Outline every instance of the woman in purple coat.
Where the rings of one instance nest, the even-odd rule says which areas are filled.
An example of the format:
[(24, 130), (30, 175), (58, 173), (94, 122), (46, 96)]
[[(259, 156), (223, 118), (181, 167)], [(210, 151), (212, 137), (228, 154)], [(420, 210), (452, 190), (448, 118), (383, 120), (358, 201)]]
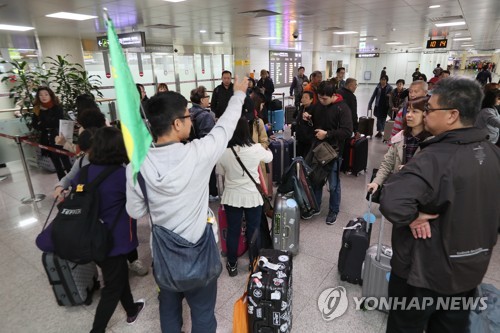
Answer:
[[(124, 165), (109, 175), (99, 186), (100, 204), (100, 219), (110, 228), (118, 214), (119, 219), (113, 231), (113, 247), (105, 260), (96, 264), (101, 268), (105, 286), (101, 291), (101, 298), (98, 304), (91, 333), (105, 332), (106, 327), (119, 301), (127, 314), (127, 323), (133, 324), (146, 304), (143, 298), (135, 302), (130, 289), (128, 274), (127, 255), (138, 246), (136, 229), (137, 227), (136, 220), (131, 219), (128, 215), (125, 208), (126, 200), (126, 181), (125, 164), (128, 160), (121, 132), (117, 129), (112, 127), (102, 127), (95, 133), (89, 157), (90, 164), (88, 172), (88, 183), (94, 179), (110, 165)], [(72, 186), (76, 186), (79, 178), (78, 173), (72, 181)]]

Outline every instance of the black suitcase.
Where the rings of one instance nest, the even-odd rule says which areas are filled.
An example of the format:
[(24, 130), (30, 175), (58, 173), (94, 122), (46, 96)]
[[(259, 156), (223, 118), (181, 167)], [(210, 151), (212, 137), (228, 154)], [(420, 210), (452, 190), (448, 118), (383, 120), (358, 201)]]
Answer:
[(346, 281), (350, 283), (362, 285), (362, 267), (369, 244), (370, 240), (370, 225), (362, 218), (356, 218), (358, 219), (351, 220), (344, 229), (342, 240), (342, 246), (339, 253), (338, 264), (338, 269), (342, 281)]
[(292, 257), (290, 253), (284, 251), (269, 249), (262, 249), (259, 253), (259, 260), (258, 265), (249, 280), (247, 292), (248, 298), (249, 332), (276, 333), (287, 333), (291, 332), (292, 326)]
[(93, 291), (98, 290), (100, 286), (98, 279), (97, 265), (93, 262), (86, 264), (77, 264), (60, 258), (56, 255), (52, 253), (44, 252), (42, 256), (42, 262), (55, 295), (58, 305), (63, 306), (71, 306), (84, 304), (89, 306), (92, 302), (92, 297)]
[(273, 155), (272, 168), (273, 182), (280, 182), (285, 170), (288, 168), (292, 160), (295, 156), (295, 139), (293, 138), (286, 140), (282, 138), (277, 138), (279, 139), (271, 141), (269, 147)]
[(350, 142), (349, 159), (349, 170), (353, 175), (357, 176), (362, 171), (366, 172), (368, 155), (368, 140), (366, 137), (362, 137), (358, 139), (353, 138)]
[(373, 135), (373, 131), (375, 120), (372, 116), (371, 109), (370, 112), (366, 117), (364, 116), (360, 117), (358, 123), (358, 132), (361, 134), (372, 137)]
[(289, 105), (285, 107), (285, 124), (292, 124), (295, 120), (293, 116), (296, 111), (296, 107), (292, 105)]

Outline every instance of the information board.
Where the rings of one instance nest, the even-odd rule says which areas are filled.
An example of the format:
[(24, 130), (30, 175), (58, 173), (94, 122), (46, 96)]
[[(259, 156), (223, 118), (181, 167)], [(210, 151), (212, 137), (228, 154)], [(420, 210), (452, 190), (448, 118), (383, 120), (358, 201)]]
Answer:
[(291, 51), (269, 51), (269, 71), (275, 87), (289, 87), (293, 81), (293, 77), (298, 74), (297, 70), (302, 64), (302, 56), (301, 52)]

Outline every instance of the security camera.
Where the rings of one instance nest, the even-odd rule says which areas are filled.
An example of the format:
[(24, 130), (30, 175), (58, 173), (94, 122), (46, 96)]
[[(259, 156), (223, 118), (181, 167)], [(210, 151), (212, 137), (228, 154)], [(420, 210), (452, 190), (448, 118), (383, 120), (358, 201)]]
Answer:
[(300, 36), (299, 35), (298, 32), (294, 32), (293, 34), (293, 38), (296, 39)]
[(174, 52), (177, 53), (178, 51), (178, 49), (174, 49)]

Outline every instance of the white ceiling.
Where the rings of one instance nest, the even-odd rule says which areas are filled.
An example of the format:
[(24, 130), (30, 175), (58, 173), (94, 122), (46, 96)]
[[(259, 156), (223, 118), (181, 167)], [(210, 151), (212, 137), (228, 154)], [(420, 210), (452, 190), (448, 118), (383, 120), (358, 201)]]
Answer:
[[(500, 0), (275, 0), (188, 0), (178, 3), (172, 3), (159, 0), (0, 0), (0, 23), (7, 24), (33, 26), (37, 30), (21, 33), (0, 32), (0, 47), (16, 47), (19, 41), (34, 36), (67, 36), (90, 39), (105, 33), (101, 8), (106, 7), (119, 32), (145, 31), (147, 44), (201, 45), (205, 41), (223, 41), (225, 46), (241, 47), (245, 46), (262, 48), (312, 50), (320, 51), (341, 50), (346, 51), (350, 48), (358, 48), (359, 37), (366, 36), (366, 49), (378, 48), (381, 52), (420, 47), (424, 47), (429, 35), (448, 35), (449, 49), (458, 50), (468, 48), (460, 46), (472, 44), (476, 50), (500, 49)], [(44, 15), (60, 11), (96, 15), (101, 18), (80, 22), (49, 18)], [(449, 28), (436, 28), (432, 18), (462, 15), (468, 25)], [(256, 17), (240, 12), (264, 9), (280, 13), (276, 16)], [(333, 27), (356, 31), (360, 34), (340, 36), (324, 30)], [(175, 25), (180, 27), (172, 29), (144, 28), (155, 24)], [(247, 36), (249, 34), (265, 37), (278, 37), (278, 40), (269, 41)], [(461, 37), (472, 37), (471, 41), (452, 41), (456, 33)], [(402, 45), (385, 45), (392, 41), (402, 42)], [(332, 48), (331, 45), (349, 45), (342, 48)], [(442, 5), (436, 9), (430, 9), (428, 5)], [(296, 42), (292, 35), (295, 31), (299, 34)], [(199, 33), (201, 29), (208, 30), (205, 34)], [(225, 32), (221, 36), (214, 32)]]

